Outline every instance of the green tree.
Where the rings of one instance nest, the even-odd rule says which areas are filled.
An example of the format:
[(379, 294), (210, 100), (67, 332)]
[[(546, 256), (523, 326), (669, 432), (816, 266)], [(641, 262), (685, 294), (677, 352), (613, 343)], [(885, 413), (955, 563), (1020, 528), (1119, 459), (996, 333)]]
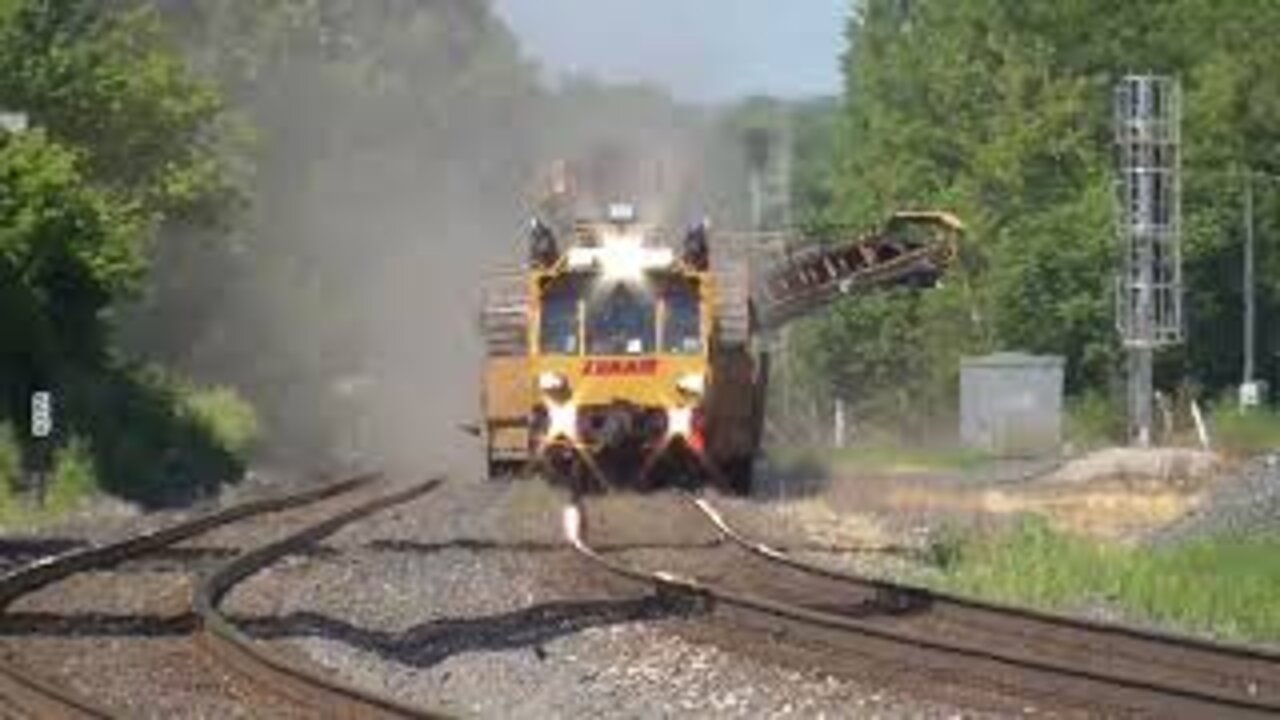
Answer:
[(215, 87), (193, 77), (153, 9), (123, 2), (0, 0), (0, 95), (6, 109), (25, 111), (33, 129), (25, 134), (0, 134), (0, 323), (6, 328), (0, 343), (0, 417), (25, 418), (28, 394), (37, 387), (55, 390), (59, 419), (55, 443), (71, 444), (53, 456), (74, 459), (76, 482), (64, 488), (80, 493), (95, 484), (136, 499), (184, 498), (234, 477), (244, 458), (237, 448), (219, 446), (214, 433), (180, 411), (180, 403), (193, 392), (174, 381), (151, 381), (122, 357), (113, 339), (115, 309), (147, 291), (158, 242), (176, 237), (165, 232), (176, 225), (213, 227), (226, 219), (238, 199), (225, 145), (234, 138)]
[(33, 124), (46, 130), (52, 138), (83, 153), (84, 173), (90, 182), (130, 196), (158, 222), (177, 219), (217, 220), (235, 195), (222, 150), (229, 137), (221, 97), (214, 86), (193, 76), (155, 11), (146, 7), (120, 10), (107, 3), (84, 0), (57, 2), (7, 0), (8, 10), (0, 15), (0, 95), (8, 106), (28, 113)]
[(47, 381), (55, 368), (65, 363), (95, 361), (105, 345), (99, 314), (116, 298), (137, 290), (146, 271), (145, 234), (148, 218), (138, 203), (123, 195), (88, 183), (82, 155), (51, 140), (45, 132), (38, 130), (24, 136), (0, 133), (0, 319), (5, 329), (0, 346), (0, 357), (10, 409), (18, 408), (31, 382), (41, 378)]
[(122, 11), (88, 0), (65, 2), (6, 0), (0, 7), (0, 95), (7, 107), (25, 112), (36, 131), (29, 136), (6, 138), (2, 168), (8, 187), (2, 201), (11, 213), (2, 229), (9, 241), (4, 270), (11, 300), (4, 305), (7, 316), (34, 334), (11, 337), (10, 342), (26, 356), (13, 382), (26, 383), (35, 370), (62, 363), (101, 361), (108, 337), (103, 314), (113, 303), (136, 296), (143, 289), (158, 229), (169, 222), (213, 222), (225, 212), (234, 195), (219, 146), (224, 115), (215, 89), (189, 75), (182, 59), (169, 42), (157, 15), (146, 8)]
[[(1221, 173), (1245, 167), (1274, 171), (1280, 130), (1271, 122), (1280, 99), (1280, 82), (1271, 71), (1279, 58), (1264, 29), (1280, 19), (1280, 8), (1269, 2), (1218, 3), (1187, 0), (1117, 6), (1097, 0), (1063, 3), (986, 0), (867, 0), (859, 4), (849, 24), (850, 50), (845, 59), (846, 87), (830, 216), (857, 226), (869, 226), (895, 208), (930, 206), (954, 210), (969, 224), (967, 255), (974, 262), (961, 290), (885, 300), (925, 308), (947, 304), (951, 311), (913, 315), (855, 301), (824, 323), (837, 324), (857, 315), (862, 337), (900, 336), (899, 363), (926, 362), (902, 381), (917, 408), (936, 398), (954, 397), (954, 368), (960, 353), (980, 349), (1018, 349), (1066, 356), (1069, 389), (1105, 388), (1117, 370), (1120, 352), (1113, 327), (1110, 288), (1115, 259), (1110, 89), (1121, 74), (1135, 70), (1176, 73), (1185, 86), (1185, 210), (1189, 343), (1162, 356), (1162, 383), (1173, 384), (1187, 377), (1213, 389), (1231, 381), (1239, 366), (1239, 184)], [(829, 352), (837, 357), (857, 358), (866, 339), (837, 335)], [(1263, 196), (1258, 214), (1262, 236), (1274, 230), (1274, 198)], [(1276, 305), (1276, 274), (1263, 280), (1261, 317)], [(919, 333), (888, 326), (919, 322)], [(1276, 258), (1264, 251), (1262, 265), (1273, 268)], [(1277, 336), (1270, 326), (1263, 328), (1264, 344)], [(857, 392), (876, 394), (881, 386), (863, 386)]]

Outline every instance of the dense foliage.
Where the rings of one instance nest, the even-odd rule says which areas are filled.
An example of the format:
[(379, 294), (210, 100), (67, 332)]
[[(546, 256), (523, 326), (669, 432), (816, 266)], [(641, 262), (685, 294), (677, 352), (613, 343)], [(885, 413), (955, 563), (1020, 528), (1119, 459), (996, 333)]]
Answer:
[[(1186, 87), (1186, 258), (1191, 341), (1161, 356), (1160, 383), (1215, 394), (1235, 380), (1240, 362), (1240, 172), (1280, 173), (1280, 50), (1265, 33), (1280, 24), (1280, 5), (1262, 1), (1171, 0), (1114, 7), (1099, 0), (1023, 3), (1004, 0), (864, 0), (853, 5), (844, 97), (793, 104), (754, 98), (726, 111), (674, 103), (659, 87), (615, 86), (575, 77), (548, 88), (488, 4), (466, 0), (114, 0), (0, 0), (0, 109), (26, 112), (32, 130), (0, 134), (0, 477), (20, 475), (28, 392), (50, 386), (60, 393), (59, 475), (71, 489), (84, 486), (90, 465), (100, 484), (124, 494), (166, 499), (201, 490), (236, 470), (261, 430), (319, 464), (374, 437), (417, 451), (474, 409), (475, 336), (470, 310), (482, 272), (515, 258), (535, 179), (553, 158), (649, 164), (634, 174), (656, 180), (661, 220), (681, 224), (706, 211), (724, 228), (748, 223), (742, 133), (785, 114), (794, 142), (794, 222), (815, 231), (871, 226), (897, 207), (946, 207), (970, 223), (965, 265), (931, 293), (890, 292), (858, 299), (796, 329), (782, 369), (793, 414), (825, 416), (832, 398), (843, 398), (857, 421), (891, 418), (913, 430), (953, 409), (959, 357), (1004, 348), (1066, 355), (1070, 390), (1099, 418), (1121, 358), (1111, 322), (1113, 179), (1109, 121), (1112, 84), (1130, 69), (1177, 73)], [(1266, 247), (1278, 228), (1276, 182), (1260, 175), (1257, 184), (1262, 372), (1275, 376), (1280, 333), (1266, 321), (1280, 306), (1280, 255)], [(262, 420), (231, 390), (240, 387), (264, 413)]]
[(104, 349), (103, 311), (113, 302), (135, 295), (143, 285), (154, 234), (163, 223), (209, 216), (230, 196), (215, 142), (222, 108), (215, 90), (192, 77), (166, 40), (158, 16), (148, 11), (110, 12), (94, 2), (8, 2), (0, 3), (0, 95), (6, 108), (25, 112), (35, 130), (28, 135), (9, 135), (0, 140), (4, 257), (5, 326), (23, 329), (5, 336), (12, 347), (4, 358), (10, 411), (15, 410), (13, 394), (59, 363), (98, 361)]
[[(1188, 382), (1214, 392), (1239, 378), (1241, 358), (1241, 179), (1230, 174), (1243, 170), (1270, 173), (1279, 171), (1280, 52), (1267, 33), (1280, 23), (1280, 6), (1264, 0), (1227, 3), (1190, 0), (1115, 5), (1101, 0), (1061, 3), (988, 0), (864, 0), (849, 23), (850, 51), (845, 59), (846, 86), (827, 221), (867, 227), (893, 208), (940, 207), (954, 210), (969, 223), (969, 264), (941, 290), (921, 296), (900, 294), (848, 302), (830, 318), (807, 324), (796, 341), (813, 397), (841, 396), (869, 410), (884, 408), (918, 429), (917, 419), (944, 414), (954, 404), (957, 361), (962, 355), (1005, 348), (1066, 356), (1069, 390), (1104, 392), (1115, 383), (1119, 360), (1110, 290), (1115, 259), (1110, 90), (1121, 75), (1135, 70), (1177, 74), (1184, 87), (1186, 273), (1189, 314), (1189, 343), (1162, 354), (1158, 382), (1167, 389)], [(1278, 334), (1265, 320), (1280, 308), (1280, 255), (1262, 247), (1259, 274), (1260, 342), (1263, 377), (1275, 379)], [(1263, 178), (1257, 183), (1259, 238), (1275, 235), (1278, 185)]]
[[(233, 137), (217, 90), (191, 73), (154, 10), (83, 1), (57, 2), (6, 0), (0, 3), (0, 99), (3, 109), (25, 113), (31, 128), (25, 132), (0, 132), (0, 419), (26, 431), (28, 395), (37, 388), (54, 391), (57, 427), (53, 447), (27, 448), (22, 454), (28, 464), (44, 459), (52, 471), (54, 501), (80, 494), (96, 482), (125, 495), (166, 499), (227, 479), (235, 470), (234, 452), (182, 419), (179, 394), (145, 381), (116, 354), (112, 341), (112, 309), (144, 292), (159, 239), (171, 225), (216, 226), (239, 201), (226, 165), (225, 143)], [(181, 452), (190, 471), (174, 472), (163, 459)], [(25, 433), (9, 433), (8, 447), (31, 445)], [(6, 466), (0, 479), (11, 484), (17, 471)]]

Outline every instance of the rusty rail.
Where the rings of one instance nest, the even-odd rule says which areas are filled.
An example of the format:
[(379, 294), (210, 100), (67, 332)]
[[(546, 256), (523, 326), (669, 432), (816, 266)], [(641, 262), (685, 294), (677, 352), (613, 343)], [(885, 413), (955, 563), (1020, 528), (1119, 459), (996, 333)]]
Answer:
[(272, 651), (243, 632), (219, 609), (219, 603), (236, 585), (281, 559), (295, 553), (352, 523), (394, 506), (403, 504), (432, 492), (441, 484), (441, 479), (431, 479), (375, 498), (316, 523), (279, 541), (245, 553), (223, 566), (201, 582), (194, 595), (195, 610), (202, 623), (201, 644), (216, 658), (230, 668), (254, 680), (266, 680), (269, 687), (314, 710), (325, 718), (437, 718), (446, 716), (434, 712), (409, 706), (328, 677)]
[[(1226, 646), (1121, 627), (1079, 621), (941, 595), (925, 589), (837, 573), (802, 563), (739, 534), (707, 503), (701, 509), (727, 537), (755, 555), (793, 570), (852, 586), (875, 600), (856, 606), (847, 606), (848, 593), (833, 593), (833, 587), (795, 587), (795, 576), (763, 583), (769, 592), (749, 583), (746, 589), (732, 589), (723, 584), (630, 566), (593, 549), (581, 531), (586, 522), (566, 510), (565, 535), (579, 554), (615, 575), (649, 585), (662, 594), (682, 593), (708, 608), (765, 621), (784, 636), (803, 637), (837, 650), (878, 658), (884, 662), (949, 677), (979, 678), (1008, 692), (1026, 691), (1108, 712), (1151, 714), (1166, 717), (1274, 717), (1280, 710), (1275, 693), (1280, 690), (1280, 656), (1260, 650)], [(1169, 648), (1198, 653), (1208, 669), (1218, 662), (1242, 669), (1264, 667), (1266, 683), (1243, 682), (1234, 692), (1195, 684), (1174, 684), (1153, 669), (1152, 674), (1118, 674), (1108, 667), (1108, 657), (1093, 657), (1089, 648), (1102, 638), (1134, 641), (1127, 651), (1144, 654), (1154, 667)], [(930, 612), (940, 612), (950, 603), (983, 611), (987, 623), (971, 630), (986, 634), (986, 642), (976, 642), (912, 629), (913, 618), (928, 618)], [(1077, 651), (1090, 659), (1070, 664), (1052, 656), (1052, 641), (1060, 641), (1063, 633), (1076, 634)], [(825, 593), (831, 604), (798, 602), (775, 597), (776, 587), (791, 582), (795, 596), (811, 591)], [(1057, 638), (1039, 637), (1034, 625), (1054, 628)], [(727, 565), (720, 561), (715, 570), (721, 574)]]
[[(155, 551), (161, 550), (226, 525), (261, 515), (280, 512), (313, 504), (370, 486), (381, 477), (376, 473), (369, 473), (292, 494), (246, 502), (167, 527), (139, 534), (118, 542), (78, 549), (36, 561), (0, 578), (0, 612), (5, 612), (18, 598), (80, 573), (113, 567)], [(84, 698), (50, 679), (41, 677), (10, 661), (0, 659), (0, 699), (8, 700), (10, 708), (19, 709), (41, 718), (111, 718), (113, 714), (88, 698)]]

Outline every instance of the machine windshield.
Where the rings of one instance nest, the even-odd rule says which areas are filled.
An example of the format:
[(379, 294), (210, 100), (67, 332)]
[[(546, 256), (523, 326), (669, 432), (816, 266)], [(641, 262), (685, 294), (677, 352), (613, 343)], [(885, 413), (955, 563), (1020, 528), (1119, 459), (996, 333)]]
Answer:
[(652, 353), (656, 344), (656, 311), (654, 298), (642, 289), (629, 286), (625, 282), (599, 287), (587, 301), (587, 353), (594, 355), (635, 355)]
[(541, 313), (540, 332), (540, 352), (549, 355), (577, 355), (579, 351), (578, 333), (579, 305), (580, 292), (577, 283), (562, 280), (544, 290)]
[(673, 280), (664, 288), (663, 295), (665, 310), (662, 337), (663, 352), (671, 354), (693, 355), (702, 352), (700, 301), (697, 284), (686, 280)]

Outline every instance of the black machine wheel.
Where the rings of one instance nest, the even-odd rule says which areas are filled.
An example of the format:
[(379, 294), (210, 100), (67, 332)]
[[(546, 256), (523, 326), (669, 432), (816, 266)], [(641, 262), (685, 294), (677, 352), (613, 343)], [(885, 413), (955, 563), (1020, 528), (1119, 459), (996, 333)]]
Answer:
[(511, 461), (495, 460), (488, 460), (487, 468), (488, 470), (487, 476), (490, 481), (495, 482), (509, 482), (518, 478), (521, 474), (524, 468), (523, 463)]
[(729, 458), (721, 464), (721, 470), (727, 490), (737, 495), (746, 496), (750, 494), (753, 484), (754, 457), (750, 456)]

